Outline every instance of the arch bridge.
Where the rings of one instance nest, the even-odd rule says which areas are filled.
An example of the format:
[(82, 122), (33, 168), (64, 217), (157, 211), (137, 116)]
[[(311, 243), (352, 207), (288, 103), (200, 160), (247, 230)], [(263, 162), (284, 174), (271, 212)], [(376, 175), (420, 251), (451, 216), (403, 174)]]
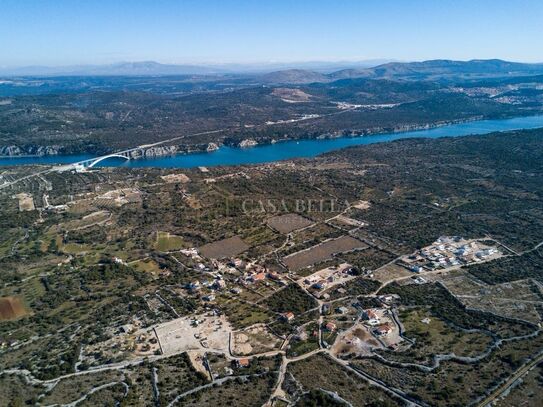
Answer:
[(126, 151), (128, 152), (114, 153), (98, 157), (83, 161), (78, 163), (79, 164), (86, 168), (91, 168), (98, 164), (99, 163), (110, 158), (119, 158), (127, 160), (127, 161), (131, 159), (130, 152)]

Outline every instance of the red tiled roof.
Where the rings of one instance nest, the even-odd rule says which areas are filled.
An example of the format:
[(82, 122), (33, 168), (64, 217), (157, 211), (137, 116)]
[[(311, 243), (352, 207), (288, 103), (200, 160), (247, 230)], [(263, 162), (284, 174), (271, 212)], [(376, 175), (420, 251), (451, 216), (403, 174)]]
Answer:
[(250, 363), (249, 359), (247, 358), (243, 358), (238, 360), (238, 366), (243, 367), (248, 367)]

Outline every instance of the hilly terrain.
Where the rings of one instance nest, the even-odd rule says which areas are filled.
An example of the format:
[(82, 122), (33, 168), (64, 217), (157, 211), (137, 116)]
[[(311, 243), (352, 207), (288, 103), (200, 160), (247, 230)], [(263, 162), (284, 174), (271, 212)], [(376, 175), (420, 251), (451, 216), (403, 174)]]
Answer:
[[(341, 79), (360, 78), (409, 80), (436, 80), (447, 81), (463, 79), (465, 80), (472, 79), (534, 75), (543, 73), (543, 64), (533, 64), (510, 62), (497, 59), (487, 60), (455, 61), (451, 60), (432, 60), (420, 62), (393, 62), (367, 68), (359, 69), (354, 68), (339, 70), (323, 75), (319, 75), (314, 72), (297, 70), (295, 76), (287, 71), (273, 73), (272, 79), (277, 83), (297, 83), (320, 82), (329, 82)], [(269, 82), (270, 75), (263, 77)]]

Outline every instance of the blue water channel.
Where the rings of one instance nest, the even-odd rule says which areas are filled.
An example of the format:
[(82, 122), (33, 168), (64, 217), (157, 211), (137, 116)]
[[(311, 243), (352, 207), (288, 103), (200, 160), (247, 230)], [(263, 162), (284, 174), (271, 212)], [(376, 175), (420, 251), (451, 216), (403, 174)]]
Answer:
[[(173, 168), (188, 168), (200, 166), (212, 167), (212, 166), (262, 163), (302, 157), (314, 157), (323, 153), (350, 146), (370, 144), (414, 137), (427, 138), (454, 137), (502, 131), (543, 127), (543, 115), (506, 119), (484, 120), (455, 124), (424, 130), (390, 133), (356, 137), (344, 137), (331, 139), (288, 141), (248, 148), (228, 147), (224, 146), (213, 152), (194, 153), (126, 161), (121, 159), (110, 158), (101, 162), (97, 166), (122, 167), (150, 167)], [(94, 157), (87, 154), (33, 157), (10, 157), (0, 158), (0, 165), (49, 164), (62, 164), (73, 163)]]

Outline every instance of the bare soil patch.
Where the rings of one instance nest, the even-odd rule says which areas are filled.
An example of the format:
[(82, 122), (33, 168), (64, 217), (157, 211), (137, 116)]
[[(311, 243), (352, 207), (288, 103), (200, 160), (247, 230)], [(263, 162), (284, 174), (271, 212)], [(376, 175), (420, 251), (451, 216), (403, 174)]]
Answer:
[(101, 210), (89, 214), (84, 216), (80, 219), (67, 222), (59, 225), (62, 228), (69, 231), (76, 230), (84, 229), (98, 224), (101, 224), (109, 220), (111, 213), (105, 210)]
[(198, 315), (190, 318), (178, 318), (158, 325), (154, 329), (160, 344), (163, 354), (170, 355), (191, 350), (200, 351), (212, 350), (217, 352), (224, 353), (228, 352), (229, 335), (231, 331), (230, 325), (224, 316), (218, 317), (213, 317), (202, 315)]
[(218, 241), (204, 245), (199, 250), (204, 257), (211, 258), (220, 258), (231, 257), (243, 252), (249, 249), (249, 245), (247, 245), (238, 235), (233, 237), (229, 238)]
[(281, 233), (286, 234), (291, 232), (297, 230), (307, 227), (315, 223), (304, 217), (297, 214), (286, 214), (284, 215), (275, 216), (267, 220), (267, 225)]
[(375, 272), (374, 278), (382, 283), (387, 283), (394, 279), (402, 278), (415, 275), (413, 274), (415, 273), (407, 271), (404, 267), (402, 267), (396, 264), (390, 264), (381, 268)]
[(16, 195), (16, 197), (19, 201), (19, 210), (20, 212), (27, 211), (31, 211), (35, 209), (34, 201), (32, 195), (30, 194), (25, 193), (21, 193)]
[(23, 316), (27, 314), (27, 311), (20, 297), (5, 297), (0, 299), (0, 320), (13, 320)]
[(234, 344), (233, 349), (233, 353), (237, 355), (248, 355), (256, 353), (261, 353), (273, 350), (281, 344), (281, 341), (268, 330), (265, 325), (257, 325), (235, 333), (234, 332), (233, 339)]
[(367, 245), (360, 241), (350, 236), (343, 236), (339, 238), (330, 240), (302, 251), (290, 255), (283, 258), (283, 261), (290, 270), (296, 271), (323, 261), (332, 258), (334, 254), (346, 252), (357, 249), (363, 249), (367, 248)]
[(186, 175), (182, 173), (178, 173), (180, 174), (170, 174), (162, 176), (160, 177), (167, 183), (186, 183), (190, 182), (190, 178)]
[(362, 200), (353, 205), (353, 207), (358, 209), (361, 210), (366, 210), (370, 208), (371, 204), (367, 201), (364, 201)]
[(284, 101), (288, 103), (293, 103), (306, 102), (310, 101), (312, 95), (306, 93), (299, 89), (291, 88), (275, 88), (271, 94), (280, 98)]

